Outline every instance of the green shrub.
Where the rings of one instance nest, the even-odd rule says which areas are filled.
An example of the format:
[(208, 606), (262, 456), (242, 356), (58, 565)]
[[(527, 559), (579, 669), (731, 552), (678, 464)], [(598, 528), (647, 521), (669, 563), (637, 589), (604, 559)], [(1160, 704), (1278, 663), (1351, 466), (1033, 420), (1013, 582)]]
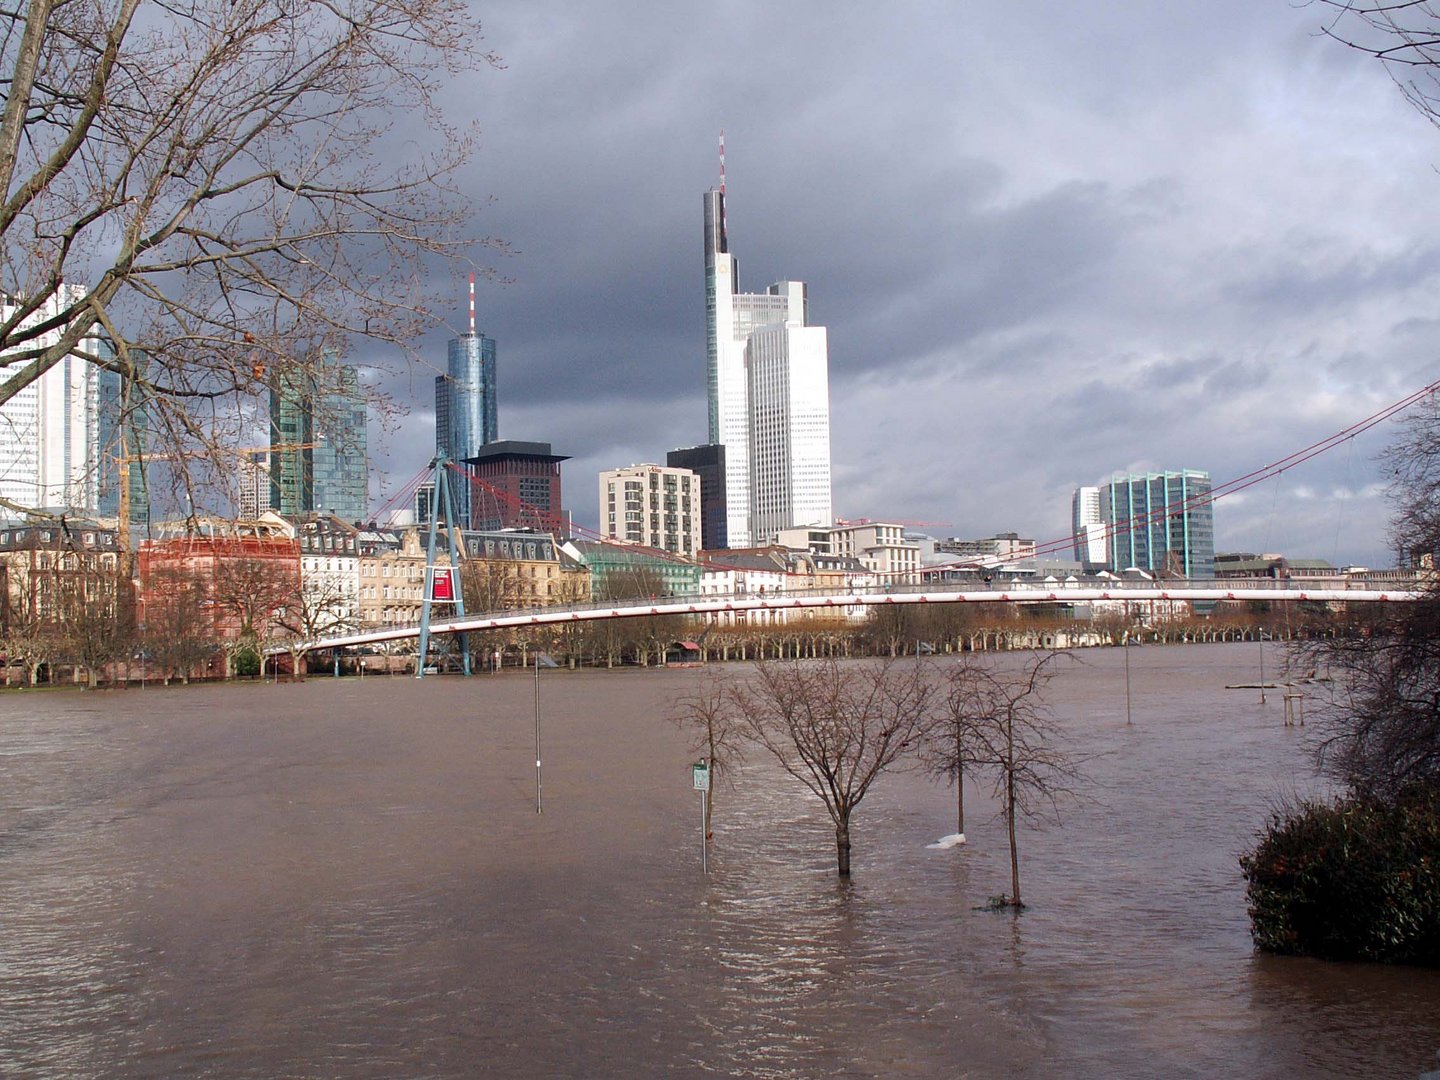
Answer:
[(1440, 966), (1440, 791), (1410, 791), (1391, 801), (1353, 797), (1330, 803), (1306, 802), (1277, 814), (1267, 825), (1255, 850), (1239, 859), (1246, 880), (1253, 939), (1260, 950), (1295, 955)]
[(232, 660), (232, 669), (235, 676), (240, 677), (250, 677), (258, 675), (261, 669), (261, 654), (257, 648), (248, 644), (240, 646), (234, 653)]

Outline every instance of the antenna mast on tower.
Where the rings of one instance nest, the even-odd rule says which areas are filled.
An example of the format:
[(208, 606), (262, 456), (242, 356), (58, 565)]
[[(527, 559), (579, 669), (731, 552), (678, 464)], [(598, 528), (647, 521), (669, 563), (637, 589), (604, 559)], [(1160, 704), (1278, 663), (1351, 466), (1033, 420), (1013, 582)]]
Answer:
[(469, 333), (473, 336), (476, 331), (475, 308), (475, 276), (473, 272), (469, 274)]
[(721, 196), (720, 203), (721, 220), (720, 224), (722, 237), (726, 236), (726, 220), (725, 201), (726, 179), (725, 156), (725, 131), (721, 129), (719, 135), (719, 191)]

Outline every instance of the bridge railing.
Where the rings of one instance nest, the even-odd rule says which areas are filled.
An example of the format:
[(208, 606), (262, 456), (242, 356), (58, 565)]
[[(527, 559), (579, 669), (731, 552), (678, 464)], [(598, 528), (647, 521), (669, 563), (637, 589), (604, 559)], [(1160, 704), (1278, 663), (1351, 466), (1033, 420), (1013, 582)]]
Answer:
[[(633, 597), (567, 602), (562, 605), (543, 605), (466, 614), (463, 618), (452, 614), (432, 617), (432, 627), (493, 615), (524, 616), (554, 612), (557, 606), (563, 606), (568, 611), (601, 611), (609, 609), (643, 607), (650, 604), (672, 608), (667, 614), (684, 614), (672, 610), (674, 605), (688, 602), (709, 604), (741, 601), (785, 607), (789, 601), (820, 596), (849, 596), (864, 597), (965, 592), (995, 595), (997, 603), (1008, 597), (1031, 599), (1036, 593), (1055, 594), (1061, 603), (1066, 592), (1102, 590), (1111, 594), (1159, 590), (1179, 596), (1191, 591), (1238, 590), (1291, 593), (1317, 589), (1359, 591), (1376, 588), (1374, 583), (1266, 577), (1260, 578), (1185, 579), (1160, 581), (1110, 580), (1041, 581), (1022, 579), (988, 582), (948, 581), (917, 584), (899, 583), (777, 589), (773, 591), (753, 590), (737, 593), (662, 593)], [(1093, 602), (1089, 596), (1080, 602)]]

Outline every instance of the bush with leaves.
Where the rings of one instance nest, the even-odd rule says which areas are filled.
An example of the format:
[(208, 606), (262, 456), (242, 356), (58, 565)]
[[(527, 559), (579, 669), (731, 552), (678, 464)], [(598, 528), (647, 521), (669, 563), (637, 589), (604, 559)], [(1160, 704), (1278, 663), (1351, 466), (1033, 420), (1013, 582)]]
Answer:
[(1330, 803), (1306, 802), (1277, 814), (1269, 823), (1255, 851), (1242, 857), (1254, 943), (1265, 951), (1340, 960), (1360, 960), (1440, 966), (1440, 792), (1420, 787), (1391, 800), (1357, 796)]

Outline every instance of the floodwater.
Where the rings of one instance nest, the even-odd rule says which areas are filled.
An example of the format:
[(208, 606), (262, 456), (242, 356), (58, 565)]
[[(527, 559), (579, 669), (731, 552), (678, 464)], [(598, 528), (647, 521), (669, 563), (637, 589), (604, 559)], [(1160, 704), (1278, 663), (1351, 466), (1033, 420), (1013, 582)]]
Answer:
[(1131, 652), (1133, 725), (1126, 725), (1123, 653), (1093, 650), (1053, 685), (1057, 715), (1086, 764), (1088, 800), (1067, 810), (1062, 824), (1022, 831), (1023, 915), (977, 910), (1009, 885), (1004, 831), (982, 791), (970, 797), (967, 846), (941, 851), (925, 846), (953, 829), (953, 793), (915, 773), (886, 776), (856, 813), (854, 881), (836, 881), (829, 820), (804, 789), (756, 756), (718, 797), (709, 877), (701, 874), (700, 811), (684, 736), (663, 720), (670, 701), (705, 675), (696, 670), (540, 674), (544, 814), (535, 813), (535, 684), (529, 672), (470, 678), (314, 678), (306, 683), (97, 692), (9, 692), (0, 697), (0, 1075), (7, 1077), (865, 1077), (1413, 1077), (1435, 1065), (1440, 1043), (1440, 973), (1259, 956), (1251, 950), (1237, 859), (1278, 799), (1314, 789), (1305, 730), (1284, 727), (1279, 696), (1223, 686), (1258, 679), (1257, 645), (1139, 648)]

